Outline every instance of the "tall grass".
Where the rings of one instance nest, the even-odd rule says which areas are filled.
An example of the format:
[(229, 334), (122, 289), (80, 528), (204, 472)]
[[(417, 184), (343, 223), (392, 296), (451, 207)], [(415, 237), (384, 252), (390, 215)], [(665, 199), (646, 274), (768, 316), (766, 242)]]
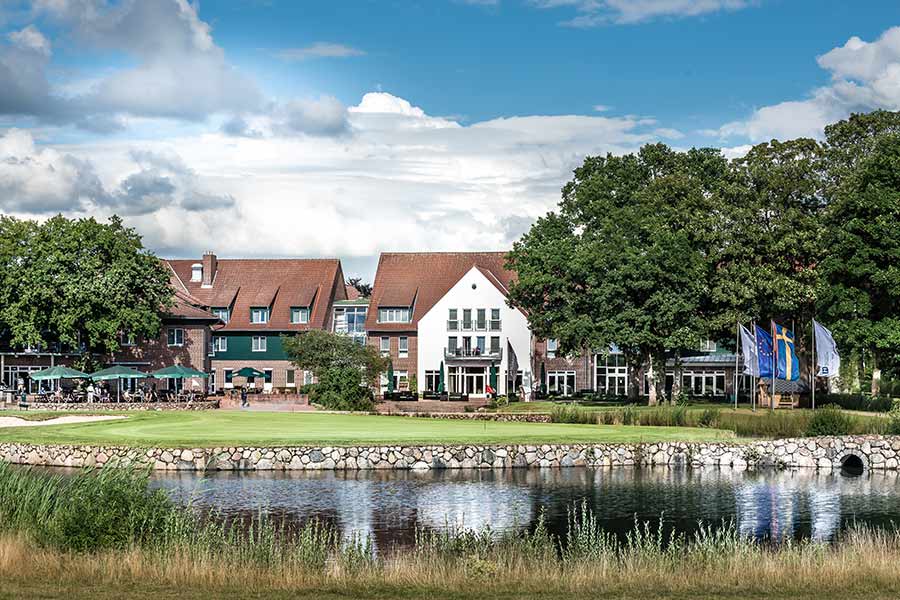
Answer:
[[(523, 532), (496, 533), (490, 530), (418, 530), (412, 547), (375, 553), (368, 539), (343, 540), (336, 530), (315, 522), (296, 528), (255, 517), (250, 523), (232, 524), (160, 500), (157, 493), (138, 486), (146, 475), (86, 471), (70, 484), (60, 478), (0, 466), (0, 596), (88, 597), (102, 589), (102, 597), (139, 597), (168, 591), (172, 597), (555, 597), (570, 594), (591, 597), (897, 597), (900, 594), (900, 533), (897, 530), (854, 527), (832, 544), (787, 541), (777, 545), (761, 543), (740, 535), (734, 526), (702, 527), (695, 534), (674, 534), (639, 522), (624, 540), (604, 531), (596, 517), (583, 503), (570, 509), (567, 531), (558, 537), (547, 530), (541, 517), (532, 529)], [(88, 496), (75, 492), (91, 481), (99, 489), (90, 496), (91, 502), (126, 496), (138, 506), (117, 513), (127, 518), (123, 521), (103, 519), (104, 536), (94, 527), (75, 535), (94, 544), (72, 544), (66, 538), (46, 534), (38, 517), (52, 517), (47, 510), (55, 503), (72, 502), (72, 511), (104, 510), (102, 505), (86, 503)], [(160, 522), (139, 518), (147, 509), (161, 511)], [(34, 508), (7, 506), (11, 500), (41, 503)], [(23, 490), (29, 496), (11, 499), (7, 494)], [(123, 495), (122, 486), (136, 486)]]

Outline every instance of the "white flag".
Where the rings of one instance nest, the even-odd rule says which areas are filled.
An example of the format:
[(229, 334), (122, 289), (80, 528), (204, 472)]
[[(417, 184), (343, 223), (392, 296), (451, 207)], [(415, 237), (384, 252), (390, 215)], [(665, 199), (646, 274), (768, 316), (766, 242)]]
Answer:
[(740, 324), (740, 333), (742, 346), (742, 350), (744, 357), (744, 368), (743, 373), (752, 376), (759, 377), (759, 369), (758, 350), (756, 340), (744, 326)]
[(838, 376), (840, 367), (840, 357), (838, 353), (836, 344), (830, 331), (819, 323), (813, 320), (815, 338), (817, 371), (817, 376), (826, 378)]

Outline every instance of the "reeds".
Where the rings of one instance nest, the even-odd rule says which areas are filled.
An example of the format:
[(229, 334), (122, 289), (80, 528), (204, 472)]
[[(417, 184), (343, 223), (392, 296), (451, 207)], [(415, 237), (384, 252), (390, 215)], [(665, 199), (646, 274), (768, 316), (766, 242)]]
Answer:
[[(246, 521), (230, 521), (164, 501), (146, 488), (146, 473), (110, 474), (106, 470), (80, 473), (70, 479), (0, 466), (0, 581), (13, 598), (46, 591), (45, 582), (54, 582), (53, 594), (77, 597), (84, 591), (119, 591), (117, 598), (169, 589), (181, 596), (289, 596), (293, 594), (398, 597), (444, 596), (482, 598), (505, 595), (515, 597), (570, 595), (646, 598), (667, 595), (690, 597), (847, 597), (867, 594), (876, 598), (900, 595), (900, 533), (895, 529), (852, 528), (832, 543), (785, 540), (775, 545), (741, 536), (733, 525), (701, 526), (693, 535), (675, 534), (639, 522), (623, 540), (605, 531), (584, 503), (571, 508), (566, 532), (561, 537), (548, 532), (542, 516), (530, 530), (511, 532), (459, 529), (419, 530), (411, 546), (374, 551), (370, 538), (342, 538), (338, 531), (314, 520), (298, 527), (259, 515)], [(79, 544), (61, 537), (50, 511), (59, 510), (65, 501), (73, 512), (109, 511), (122, 519), (93, 519), (89, 532), (75, 531)], [(103, 505), (106, 500), (127, 497), (135, 506), (123, 512)], [(160, 511), (159, 520), (144, 517), (147, 510)], [(88, 495), (82, 494), (88, 481), (98, 489)], [(136, 486), (123, 495), (122, 485)], [(93, 539), (92, 549), (81, 547)], [(101, 525), (110, 531), (95, 531)]]

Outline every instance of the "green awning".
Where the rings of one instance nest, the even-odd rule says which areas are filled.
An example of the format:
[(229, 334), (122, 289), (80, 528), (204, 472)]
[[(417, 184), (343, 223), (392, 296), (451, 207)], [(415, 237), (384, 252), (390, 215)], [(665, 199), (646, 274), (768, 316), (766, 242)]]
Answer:
[(30, 379), (35, 380), (72, 379), (85, 379), (89, 378), (89, 374), (64, 366), (56, 366), (34, 372), (30, 374)]
[(496, 365), (492, 363), (490, 367), (489, 374), (489, 385), (493, 390), (495, 395), (497, 394), (498, 374)]
[(250, 367), (244, 367), (239, 370), (232, 375), (245, 378), (265, 377), (265, 373), (254, 368)]
[(394, 371), (392, 363), (389, 363), (387, 374), (387, 392), (392, 393), (395, 391), (394, 386)]
[(208, 378), (209, 375), (198, 370), (180, 365), (174, 365), (172, 366), (163, 368), (151, 373), (152, 377), (163, 379), (176, 379), (199, 378)]
[(97, 381), (127, 379), (138, 379), (150, 377), (151, 376), (132, 368), (118, 365), (95, 372), (90, 375), (91, 379)]

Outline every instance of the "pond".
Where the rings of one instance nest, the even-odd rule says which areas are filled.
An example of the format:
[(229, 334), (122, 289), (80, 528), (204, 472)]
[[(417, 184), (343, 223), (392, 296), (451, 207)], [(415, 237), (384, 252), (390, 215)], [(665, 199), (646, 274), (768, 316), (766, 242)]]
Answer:
[(174, 499), (206, 509), (214, 508), (229, 517), (249, 517), (264, 513), (298, 523), (315, 518), (336, 526), (344, 536), (369, 535), (377, 548), (411, 545), (417, 528), (434, 529), (460, 527), (506, 531), (532, 527), (543, 513), (549, 530), (557, 534), (565, 532), (569, 509), (584, 502), (594, 512), (603, 528), (621, 537), (642, 521), (669, 531), (691, 533), (702, 523), (716, 527), (732, 521), (742, 534), (760, 539), (806, 538), (827, 541), (854, 523), (890, 528), (900, 520), (900, 475), (893, 472), (867, 472), (855, 478), (839, 472), (795, 471), (745, 471), (720, 468), (681, 470), (665, 468), (635, 469), (565, 469), (454, 470), (432, 471), (341, 471), (154, 473), (151, 484), (166, 489)]

